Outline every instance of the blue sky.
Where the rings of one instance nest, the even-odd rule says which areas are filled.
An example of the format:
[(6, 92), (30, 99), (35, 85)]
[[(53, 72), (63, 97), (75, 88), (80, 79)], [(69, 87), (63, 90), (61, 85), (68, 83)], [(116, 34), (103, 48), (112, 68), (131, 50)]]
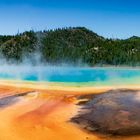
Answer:
[(15, 34), (19, 31), (20, 32), (27, 30), (34, 29), (35, 31), (39, 30), (50, 29), (61, 27), (78, 26), (84, 26), (105, 37), (118, 38), (126, 38), (135, 35), (140, 36), (140, 0), (0, 0), (0, 34)]

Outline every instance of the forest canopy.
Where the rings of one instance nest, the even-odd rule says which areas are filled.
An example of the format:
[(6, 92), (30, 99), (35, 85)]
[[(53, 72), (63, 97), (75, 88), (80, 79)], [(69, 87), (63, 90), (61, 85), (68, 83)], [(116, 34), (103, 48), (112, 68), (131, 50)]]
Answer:
[(68, 28), (64, 28), (52, 30), (46, 30), (38, 32), (31, 31), (27, 31), (23, 33), (11, 36), (10, 35), (4, 36), (0, 35), (0, 53), (1, 57), (3, 57), (8, 61), (14, 61), (19, 63), (23, 61), (24, 58), (27, 58), (32, 61), (35, 61), (33, 57), (35, 53), (39, 53), (41, 61), (52, 64), (67, 63), (77, 64), (80, 63), (87, 64), (91, 66), (97, 65), (101, 66), (106, 65), (121, 65), (136, 66), (140, 66), (140, 37), (134, 36), (127, 39), (111, 39), (105, 38), (84, 27), (70, 27)]

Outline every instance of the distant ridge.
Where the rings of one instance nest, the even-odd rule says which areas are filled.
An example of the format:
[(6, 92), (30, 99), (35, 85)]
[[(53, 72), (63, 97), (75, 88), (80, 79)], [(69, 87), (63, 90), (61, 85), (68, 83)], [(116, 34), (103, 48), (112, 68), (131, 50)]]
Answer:
[(136, 36), (131, 36), (133, 37), (128, 38), (128, 40), (139, 40), (140, 38), (140, 37)]
[(41, 57), (38, 57), (40, 62), (55, 64), (64, 63), (78, 64), (79, 63), (83, 64), (87, 64), (91, 66), (98, 65), (102, 66), (105, 65), (117, 65), (140, 66), (140, 37), (134, 36), (127, 39), (108, 39), (103, 37), (84, 27), (70, 27), (68, 28), (63, 28), (52, 30), (35, 32), (33, 31), (27, 31), (23, 33), (12, 36), (0, 36), (0, 51), (1, 57), (6, 59), (9, 62), (16, 62), (21, 63), (25, 58), (34, 63), (35, 65), (36, 61), (35, 57), (37, 53)]

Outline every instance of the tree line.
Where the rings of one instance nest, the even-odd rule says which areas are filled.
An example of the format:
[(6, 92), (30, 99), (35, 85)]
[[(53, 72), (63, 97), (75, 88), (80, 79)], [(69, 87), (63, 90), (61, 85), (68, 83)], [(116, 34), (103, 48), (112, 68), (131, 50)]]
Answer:
[(17, 62), (22, 62), (25, 57), (31, 58), (32, 54), (37, 53), (41, 54), (41, 61), (53, 64), (66, 63), (78, 64), (79, 63), (83, 64), (87, 64), (91, 66), (97, 65), (101, 66), (106, 65), (117, 65), (140, 66), (140, 37), (134, 36), (130, 38), (126, 39), (111, 39), (105, 38), (84, 27), (71, 27), (67, 28), (64, 28), (52, 30), (46, 30), (38, 32), (29, 31), (19, 34), (12, 36), (0, 36), (0, 54), (8, 61), (13, 60)]

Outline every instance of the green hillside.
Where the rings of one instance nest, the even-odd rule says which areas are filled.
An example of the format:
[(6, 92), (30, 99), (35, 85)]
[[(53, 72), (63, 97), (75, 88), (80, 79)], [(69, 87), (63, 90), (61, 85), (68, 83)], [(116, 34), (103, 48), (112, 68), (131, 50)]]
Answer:
[[(130, 38), (124, 40), (116, 39), (107, 39), (83, 27), (77, 27), (73, 28), (65, 28), (59, 29), (40, 32), (33, 32), (35, 31), (26, 32), (12, 36), (0, 36), (0, 54), (8, 61), (22, 62), (26, 58), (33, 58), (33, 54), (37, 53), (41, 56), (40, 61), (49, 63), (53, 64), (66, 63), (76, 64), (80, 63), (83, 64), (87, 64), (91, 66), (98, 65), (102, 66), (103, 65), (121, 65), (136, 66), (140, 65), (140, 37), (134, 36)], [(31, 59), (32, 62), (36, 60)]]

